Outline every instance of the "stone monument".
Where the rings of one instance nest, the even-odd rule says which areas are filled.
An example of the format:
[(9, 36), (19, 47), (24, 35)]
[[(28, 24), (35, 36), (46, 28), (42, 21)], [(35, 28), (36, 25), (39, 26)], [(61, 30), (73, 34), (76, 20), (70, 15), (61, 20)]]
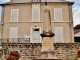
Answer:
[(47, 6), (47, 2), (44, 4), (46, 5), (45, 8), (44, 13), (45, 11), (45, 15), (44, 19), (45, 17), (43, 24), (43, 32), (41, 33), (42, 41), (42, 46), (41, 53), (38, 59), (39, 60), (58, 60), (58, 58), (54, 57), (54, 52), (53, 39), (54, 34), (55, 35), (52, 31), (51, 23), (51, 19), (49, 7)]

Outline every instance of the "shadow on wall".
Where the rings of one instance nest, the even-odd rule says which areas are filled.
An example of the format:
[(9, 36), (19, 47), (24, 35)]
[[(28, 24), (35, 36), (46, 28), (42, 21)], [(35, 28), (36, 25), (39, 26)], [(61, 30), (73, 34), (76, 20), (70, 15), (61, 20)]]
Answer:
[(74, 42), (80, 42), (80, 37), (74, 37)]

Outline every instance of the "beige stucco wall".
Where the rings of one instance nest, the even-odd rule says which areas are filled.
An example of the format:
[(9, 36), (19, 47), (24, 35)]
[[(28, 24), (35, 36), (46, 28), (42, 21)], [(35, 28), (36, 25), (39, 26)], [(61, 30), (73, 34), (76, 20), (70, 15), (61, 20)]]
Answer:
[[(31, 27), (34, 27), (35, 26), (35, 24), (37, 25), (37, 27), (42, 27), (41, 29), (41, 31), (43, 31), (43, 26), (42, 23), (12, 23), (12, 24), (6, 24), (4, 25), (4, 30), (3, 31), (5, 32), (3, 33), (3, 38), (9, 38), (9, 31), (10, 31), (9, 29), (10, 29), (10, 27), (18, 27), (18, 38), (24, 38), (24, 35), (27, 34), (31, 36), (31, 32), (30, 32), (31, 30), (30, 29), (31, 29)], [(69, 24), (66, 23), (52, 23), (52, 28), (54, 33), (56, 33), (54, 32), (54, 27), (63, 27), (63, 33), (64, 33), (63, 39), (65, 40), (65, 42), (71, 42), (71, 39), (70, 39), (70, 27)], [(55, 37), (54, 37), (54, 40), (55, 40)], [(14, 24), (14, 25), (13, 24)], [(5, 31), (6, 30), (6, 31)]]
[[(32, 5), (30, 4), (16, 4), (14, 5), (6, 5), (5, 8), (4, 21), (4, 23), (10, 22), (11, 9), (19, 9), (19, 17), (18, 21), (21, 22), (33, 21), (32, 20)], [(59, 4), (59, 3), (57, 4), (53, 3), (55, 4), (51, 3), (50, 3), (48, 4), (51, 14), (51, 20), (54, 21), (54, 8), (62, 8), (62, 12), (63, 10), (62, 15), (63, 15), (62, 18), (63, 16), (63, 21), (69, 21), (69, 12), (68, 5), (66, 4)], [(44, 9), (45, 5), (42, 3), (40, 7), (40, 21), (43, 21), (44, 19)], [(24, 17), (25, 17), (25, 18), (24, 19)]]
[(0, 40), (1, 38), (1, 29), (2, 31), (1, 27), (1, 23), (0, 26)]
[[(41, 27), (41, 31), (43, 31), (43, 27), (44, 13), (44, 6), (46, 6), (42, 3), (41, 2), (40, 11), (40, 22), (32, 22), (32, 5), (30, 4), (18, 4), (6, 5), (4, 9), (4, 19), (3, 34), (3, 38), (9, 38), (9, 31), (10, 27), (18, 27), (18, 38), (24, 38), (25, 33), (26, 34), (30, 34), (29, 35), (31, 34), (30, 29), (30, 28), (35, 26), (36, 23), (37, 27)], [(52, 27), (54, 33), (54, 27), (63, 27), (64, 38), (64, 42), (71, 42), (71, 38), (70, 37), (74, 38), (73, 34), (71, 33), (72, 36), (70, 36), (70, 28), (69, 21), (70, 23), (69, 19), (70, 21), (69, 14), (69, 10), (68, 5), (66, 2), (65, 4), (63, 3), (58, 4), (60, 3), (55, 4), (57, 3), (48, 3), (49, 8), (51, 13)], [(63, 17), (63, 21), (61, 22), (55, 22), (54, 19), (54, 14), (53, 9), (55, 8), (62, 8), (62, 12), (63, 16), (61, 17)], [(15, 23), (14, 21), (14, 23), (10, 22), (10, 19), (11, 9), (19, 9), (19, 17), (18, 22)], [(71, 27), (72, 31), (73, 33), (73, 30)]]

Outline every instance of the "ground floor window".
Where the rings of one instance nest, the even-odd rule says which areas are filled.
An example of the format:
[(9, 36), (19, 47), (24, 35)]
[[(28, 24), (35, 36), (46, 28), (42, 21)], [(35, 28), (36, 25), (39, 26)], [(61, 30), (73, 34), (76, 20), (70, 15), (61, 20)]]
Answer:
[(59, 42), (57, 43), (61, 42), (59, 43), (64, 42), (63, 37), (63, 27), (54, 27), (55, 37), (55, 41), (56, 43)]
[(17, 42), (18, 41), (17, 37), (18, 39), (18, 27), (10, 27), (9, 36), (9, 42)]

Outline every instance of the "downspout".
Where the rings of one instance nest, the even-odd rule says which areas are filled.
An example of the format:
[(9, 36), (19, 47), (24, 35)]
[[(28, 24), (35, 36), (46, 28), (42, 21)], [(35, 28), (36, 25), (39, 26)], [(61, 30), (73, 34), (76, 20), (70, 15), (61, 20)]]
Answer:
[(72, 9), (71, 4), (68, 4), (69, 12), (69, 20), (70, 32), (70, 40), (71, 44), (73, 42), (72, 35), (73, 37), (72, 32), (73, 23), (72, 14)]
[[(4, 20), (4, 16), (5, 10), (5, 6), (3, 4), (2, 8), (1, 19), (1, 43), (2, 45), (3, 36), (3, 32)], [(0, 44), (0, 46), (1, 46), (1, 45)]]

